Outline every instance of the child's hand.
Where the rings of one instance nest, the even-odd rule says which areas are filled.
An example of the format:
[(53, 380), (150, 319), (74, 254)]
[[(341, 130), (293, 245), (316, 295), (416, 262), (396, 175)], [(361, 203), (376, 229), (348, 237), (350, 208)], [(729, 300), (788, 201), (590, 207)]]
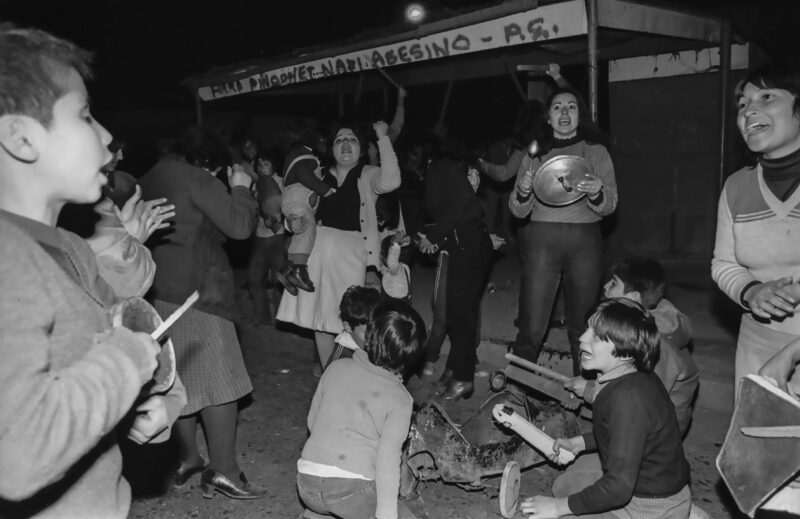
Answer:
[(571, 514), (566, 498), (557, 498), (538, 495), (526, 499), (521, 502), (521, 512), (530, 518), (543, 519), (555, 519)]
[(583, 398), (585, 393), (586, 385), (587, 387), (588, 380), (580, 376), (575, 377), (564, 383), (564, 388), (574, 393), (577, 397)]
[(546, 74), (555, 80), (561, 79), (560, 69), (560, 65), (556, 63), (550, 63), (546, 72)]
[(585, 448), (585, 440), (581, 435), (569, 438), (559, 438), (554, 441), (553, 448), (553, 455), (550, 460), (557, 461), (561, 449), (563, 448), (576, 455), (583, 451)]
[(128, 438), (139, 444), (147, 443), (167, 428), (169, 424), (164, 398), (156, 395), (149, 398), (136, 408), (137, 415), (128, 434)]
[(393, 242), (401, 247), (409, 246), (411, 240), (409, 236), (402, 231), (397, 231), (392, 239)]
[(384, 121), (378, 121), (373, 124), (374, 130), (378, 139), (382, 138), (388, 134), (388, 124)]
[(505, 245), (506, 241), (505, 239), (501, 237), (496, 234), (490, 234), (490, 238), (492, 242), (492, 245), (494, 250), (498, 250), (501, 246)]

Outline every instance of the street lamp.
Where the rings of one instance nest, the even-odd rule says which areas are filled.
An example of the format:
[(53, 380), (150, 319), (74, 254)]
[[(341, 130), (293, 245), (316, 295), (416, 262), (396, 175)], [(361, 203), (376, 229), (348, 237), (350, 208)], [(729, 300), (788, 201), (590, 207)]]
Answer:
[(426, 13), (425, 9), (422, 4), (416, 3), (412, 3), (407, 6), (405, 12), (405, 16), (408, 21), (416, 24), (421, 22), (425, 17)]

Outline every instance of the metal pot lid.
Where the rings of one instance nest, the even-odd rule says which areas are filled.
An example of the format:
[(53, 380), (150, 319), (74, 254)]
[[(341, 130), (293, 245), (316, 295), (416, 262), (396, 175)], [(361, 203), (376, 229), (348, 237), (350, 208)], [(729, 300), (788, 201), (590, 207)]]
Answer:
[(565, 155), (560, 155), (551, 158), (541, 165), (534, 176), (533, 189), (537, 199), (545, 205), (558, 207), (573, 204), (587, 195), (576, 190), (577, 184), (588, 175), (593, 175), (592, 165), (585, 159), (579, 156)]

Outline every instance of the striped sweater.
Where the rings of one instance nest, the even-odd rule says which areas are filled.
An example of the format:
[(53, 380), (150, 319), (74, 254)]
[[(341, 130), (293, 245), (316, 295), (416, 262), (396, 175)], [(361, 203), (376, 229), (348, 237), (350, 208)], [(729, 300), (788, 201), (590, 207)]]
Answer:
[[(800, 189), (796, 190), (785, 202), (781, 202), (769, 189), (765, 183), (761, 166), (754, 168), (745, 168), (731, 175), (726, 182), (719, 203), (715, 247), (711, 270), (714, 281), (731, 299), (740, 304), (742, 290), (753, 281), (771, 281), (790, 275), (795, 282), (800, 282)], [(773, 320), (766, 324), (769, 328), (785, 333), (800, 334), (800, 313), (779, 321)]]

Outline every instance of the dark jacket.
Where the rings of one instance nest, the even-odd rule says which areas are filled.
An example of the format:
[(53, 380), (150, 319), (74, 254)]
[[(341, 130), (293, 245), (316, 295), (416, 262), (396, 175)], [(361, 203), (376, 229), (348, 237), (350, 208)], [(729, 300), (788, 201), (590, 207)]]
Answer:
[(233, 187), (229, 194), (223, 184), (206, 171), (174, 158), (165, 158), (158, 162), (140, 181), (144, 199), (166, 197), (175, 207), (176, 215), (170, 228), (155, 234), (149, 241), (157, 267), (151, 295), (156, 299), (180, 305), (195, 290), (200, 290), (200, 298), (193, 308), (228, 319), (233, 317), (235, 305), (235, 288), (232, 269), (223, 247), (226, 238), (243, 239), (250, 237), (256, 223), (256, 202), (249, 190), (243, 187)]

